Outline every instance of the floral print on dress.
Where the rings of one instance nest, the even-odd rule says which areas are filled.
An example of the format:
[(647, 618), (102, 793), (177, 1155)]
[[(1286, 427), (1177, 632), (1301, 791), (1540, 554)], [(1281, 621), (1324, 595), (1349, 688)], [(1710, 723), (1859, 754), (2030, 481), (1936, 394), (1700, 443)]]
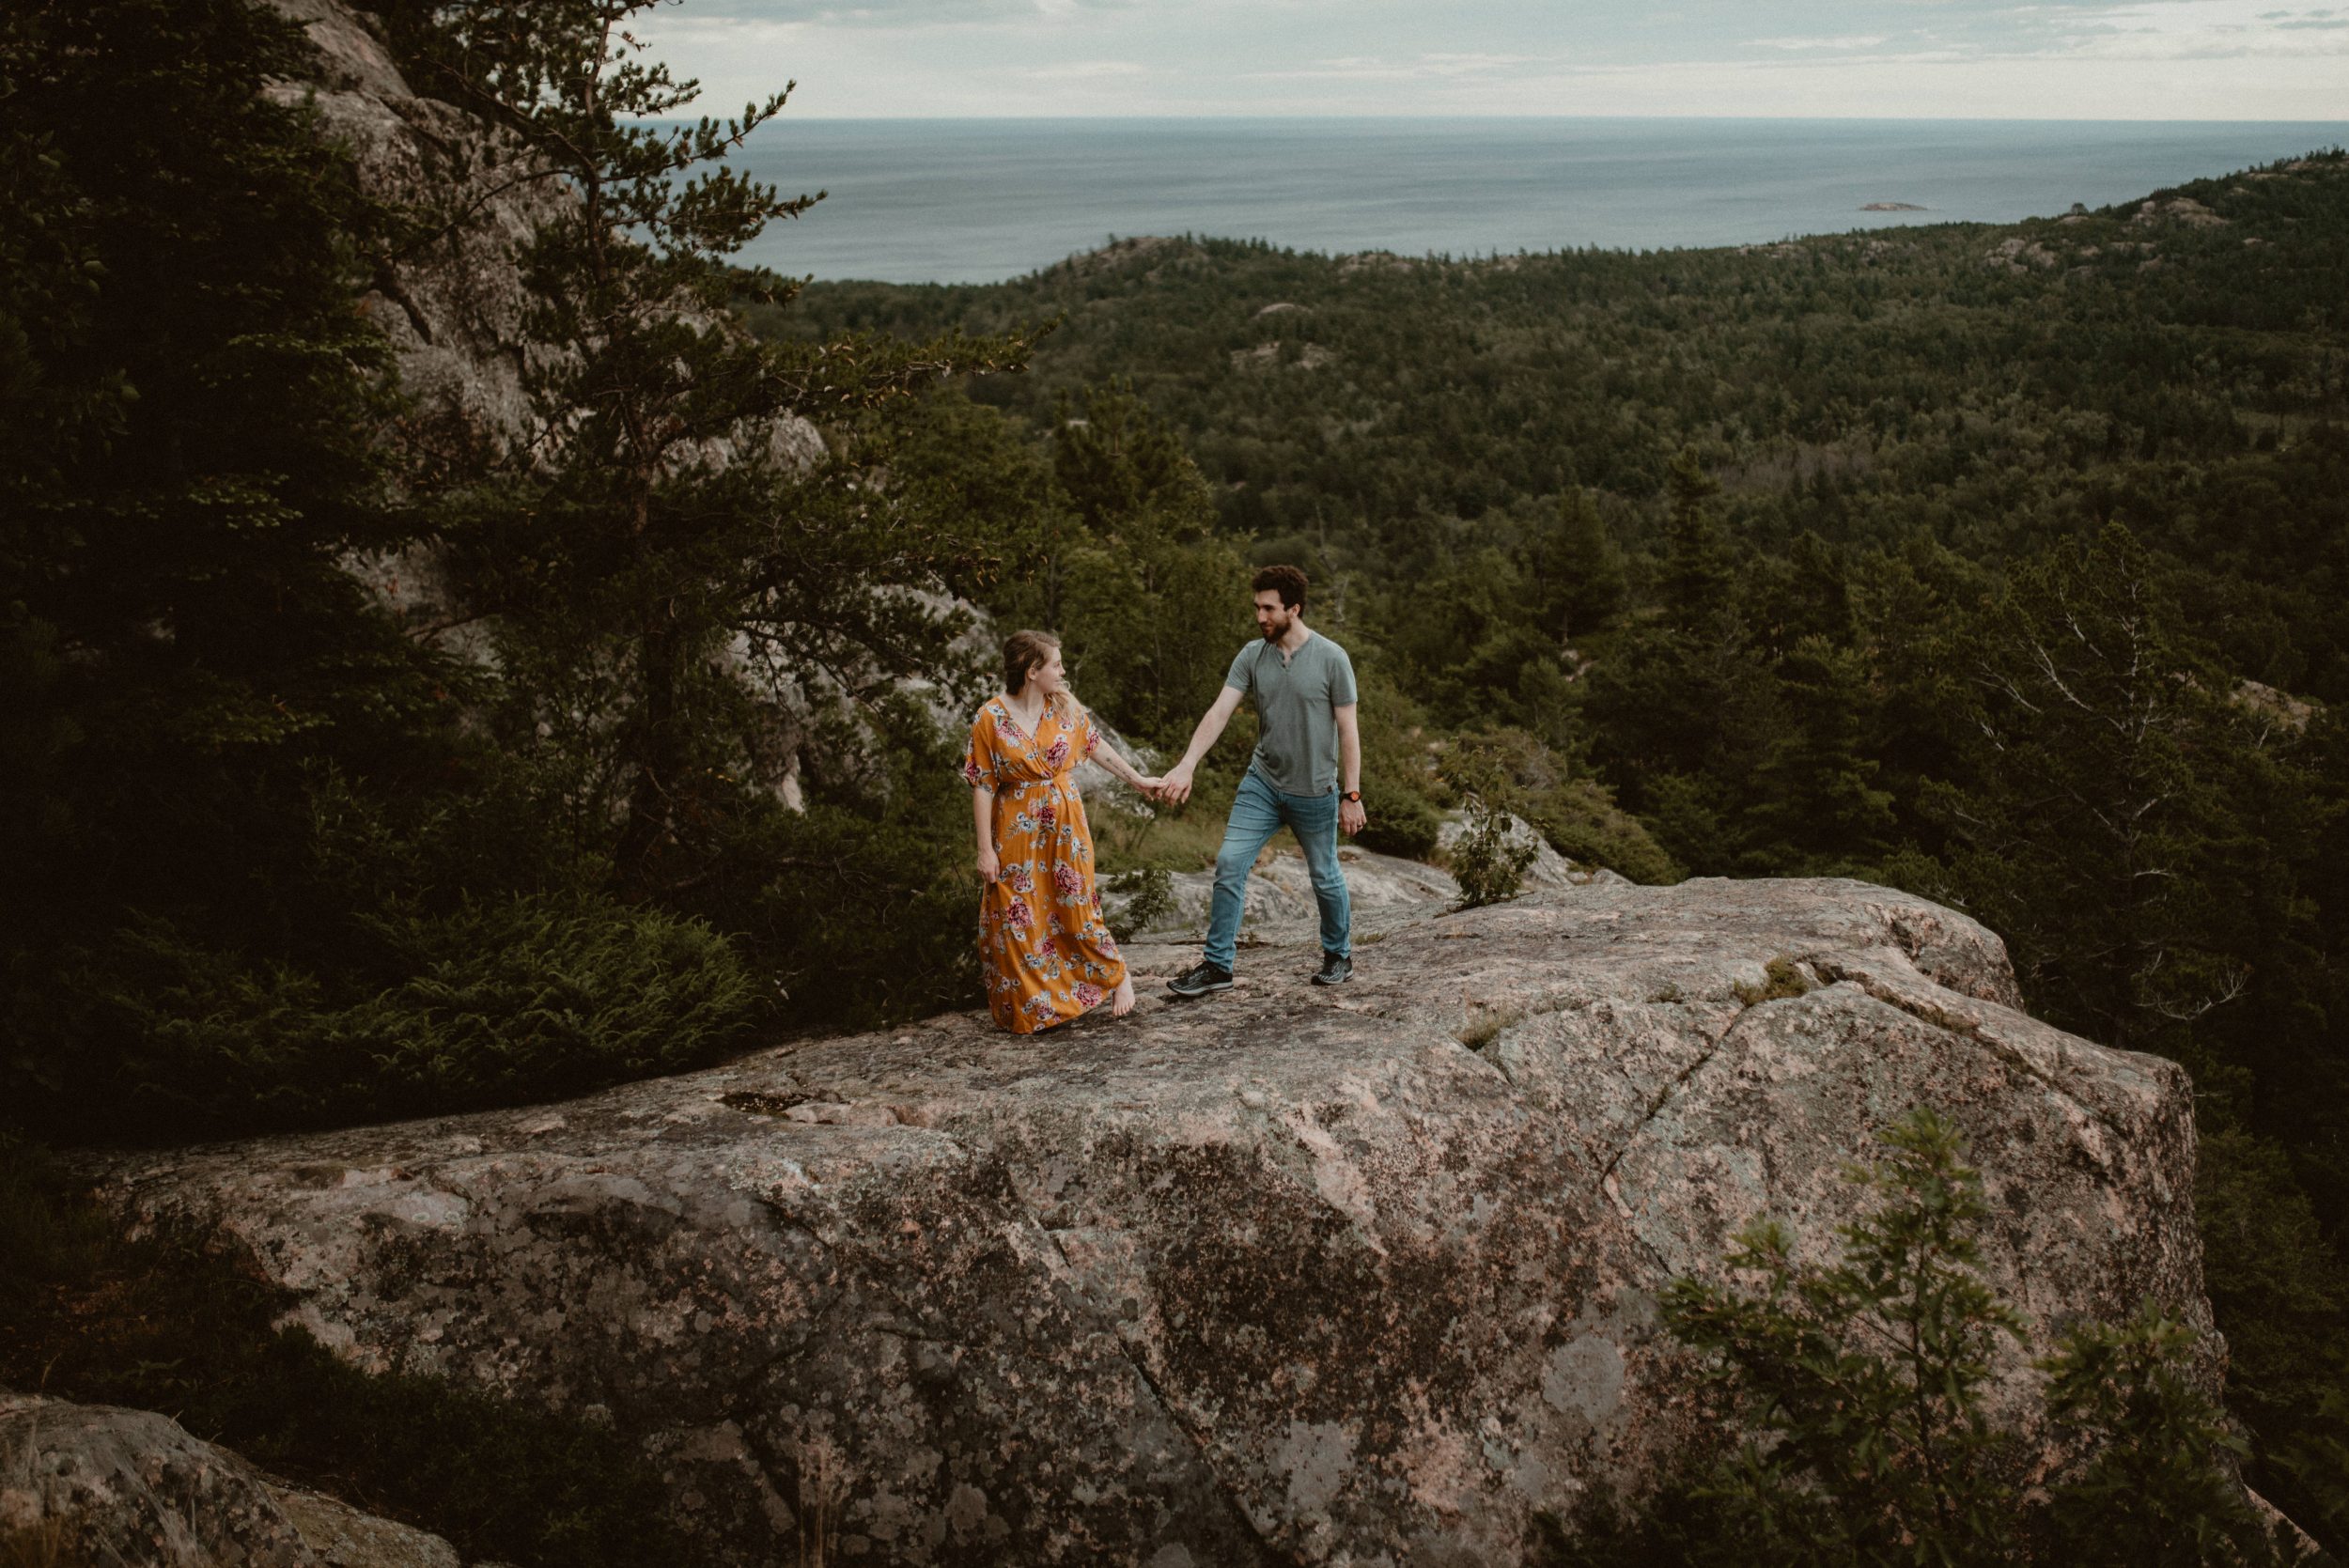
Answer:
[(1072, 771), (1100, 743), (1100, 732), (1084, 710), (1064, 693), (1047, 706), (1032, 735), (1023, 731), (1002, 698), (990, 701), (975, 719), (960, 771), (966, 782), (994, 795), (993, 826), (1000, 868), (997, 881), (983, 891), (978, 944), (988, 1007), (999, 1027), (1022, 1033), (1051, 1027), (1096, 1006), (1128, 976), (1124, 962), (1100, 916), (1090, 831)]

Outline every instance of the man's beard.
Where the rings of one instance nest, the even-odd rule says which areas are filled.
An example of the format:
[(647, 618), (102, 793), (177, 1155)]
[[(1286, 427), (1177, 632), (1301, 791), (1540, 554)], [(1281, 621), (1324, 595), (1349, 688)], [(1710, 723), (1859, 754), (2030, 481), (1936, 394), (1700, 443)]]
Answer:
[(1279, 640), (1289, 628), (1293, 620), (1293, 615), (1268, 624), (1263, 629), (1264, 640), (1270, 642)]

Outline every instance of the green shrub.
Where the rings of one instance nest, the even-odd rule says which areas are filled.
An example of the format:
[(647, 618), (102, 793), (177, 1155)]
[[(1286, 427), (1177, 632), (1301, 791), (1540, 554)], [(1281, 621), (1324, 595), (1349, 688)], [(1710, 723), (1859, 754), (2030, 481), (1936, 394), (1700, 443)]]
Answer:
[(1686, 873), (1634, 817), (1618, 808), (1610, 789), (1535, 735), (1521, 729), (1498, 727), (1461, 737), (1445, 761), (1447, 776), (1468, 768), (1505, 781), (1516, 812), (1563, 855), (1581, 866), (1603, 866), (1637, 882), (1654, 885), (1678, 882)]
[(700, 923), (590, 895), (552, 894), (461, 903), (445, 914), (406, 908), (359, 919), (361, 965), (325, 973), (209, 946), (161, 918), (139, 919), (61, 970), (31, 1021), (38, 1042), (7, 1063), (12, 1089), (54, 1106), (56, 1123), (108, 1135), (394, 1118), (567, 1095), (707, 1061), (739, 1041), (757, 1014), (758, 991), (727, 942)]
[(1406, 787), (1375, 788), (1377, 782), (1366, 766), (1364, 794), (1368, 820), (1355, 841), (1372, 851), (1423, 862), (1435, 857), (1440, 842), (1441, 816), (1436, 807), (1415, 790)]
[(2190, 1373), (2191, 1336), (2148, 1307), (2124, 1325), (2078, 1325), (2046, 1361), (2048, 1408), (2069, 1460), (2033, 1494), (2021, 1490), (2023, 1445), (1987, 1421), (1982, 1399), (1996, 1342), (2019, 1335), (2021, 1320), (1980, 1278), (1974, 1231), (1987, 1215), (1977, 1173), (1964, 1165), (1957, 1133), (1928, 1109), (1920, 1109), (1885, 1132), (1886, 1156), (1846, 1174), (1878, 1198), (1874, 1209), (1838, 1230), (1845, 1245), (1834, 1263), (1801, 1265), (1784, 1228), (1760, 1220), (1740, 1234), (1727, 1264), (1760, 1281), (1752, 1289), (1679, 1279), (1669, 1289), (1663, 1319), (1674, 1336), (1704, 1358), (1698, 1396), (1727, 1436), (1715, 1449), (1694, 1452), (1643, 1502), (1596, 1496), (1569, 1521), (1548, 1521), (1541, 1560), (1558, 1568), (1647, 1564), (1706, 1568), (1953, 1568), (2026, 1563), (2099, 1568), (2279, 1568), (2298, 1559), (2254, 1516), (2233, 1468), (2242, 1448)]
[(1525, 872), (1538, 856), (1539, 844), (1514, 820), (1519, 791), (1503, 765), (1489, 749), (1463, 743), (1447, 753), (1440, 769), (1443, 781), (1461, 795), (1467, 811), (1464, 830), (1450, 845), (1446, 862), (1460, 889), (1459, 908), (1473, 908), (1517, 896)]
[(1527, 802), (1528, 817), (1559, 853), (1580, 866), (1603, 866), (1637, 883), (1663, 886), (1680, 881), (1687, 873), (1651, 836), (1637, 819), (1620, 809), (1605, 787), (1590, 778), (1575, 778), (1538, 795)]
[(1513, 899), (1519, 893), (1525, 872), (1538, 855), (1538, 844), (1520, 830), (1510, 813), (1485, 794), (1470, 794), (1467, 799), (1467, 822), (1463, 831), (1452, 844), (1448, 857), (1449, 867), (1460, 889), (1459, 908), (1471, 908)]
[(2196, 1387), (2189, 1374), (2194, 1344), (2187, 1329), (2148, 1305), (2123, 1325), (2083, 1324), (2065, 1336), (2058, 1355), (2046, 1360), (2048, 1414), (2084, 1447), (2088, 1456), (2050, 1488), (2047, 1527), (2054, 1560), (2089, 1568), (2183, 1568), (2289, 1560), (2290, 1546), (2275, 1539), (2248, 1504), (2233, 1467), (2248, 1452), (2220, 1409)]
[(1173, 910), (1172, 876), (1164, 867), (1150, 866), (1106, 878), (1103, 890), (1132, 894), (1112, 924), (1112, 933), (1120, 942), (1131, 940), (1135, 935), (1155, 925)]
[(1375, 648), (1355, 649), (1361, 697), (1359, 715), (1362, 751), (1361, 782), (1368, 822), (1355, 841), (1372, 851), (1424, 862), (1438, 858), (1443, 788), (1430, 763), (1427, 718), (1412, 696), (1395, 680)]

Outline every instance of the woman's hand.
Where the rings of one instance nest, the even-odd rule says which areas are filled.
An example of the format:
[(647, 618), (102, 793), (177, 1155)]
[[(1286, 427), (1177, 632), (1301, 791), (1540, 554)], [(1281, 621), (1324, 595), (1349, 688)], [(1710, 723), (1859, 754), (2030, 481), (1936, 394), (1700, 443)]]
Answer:
[(998, 856), (992, 846), (979, 848), (976, 857), (977, 871), (983, 882), (992, 885), (998, 880), (1000, 870)]
[(1159, 799), (1159, 793), (1165, 781), (1159, 776), (1142, 776), (1134, 780), (1134, 787), (1145, 796), (1155, 800)]

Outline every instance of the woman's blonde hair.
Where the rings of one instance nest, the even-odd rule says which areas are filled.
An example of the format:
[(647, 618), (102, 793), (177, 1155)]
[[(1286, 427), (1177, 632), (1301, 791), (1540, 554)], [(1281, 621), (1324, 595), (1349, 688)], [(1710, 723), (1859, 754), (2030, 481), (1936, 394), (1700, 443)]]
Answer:
[(1050, 633), (1035, 630), (1024, 629), (1014, 632), (1003, 644), (1003, 687), (1006, 694), (1017, 695), (1026, 684), (1031, 671), (1061, 647), (1060, 640)]

